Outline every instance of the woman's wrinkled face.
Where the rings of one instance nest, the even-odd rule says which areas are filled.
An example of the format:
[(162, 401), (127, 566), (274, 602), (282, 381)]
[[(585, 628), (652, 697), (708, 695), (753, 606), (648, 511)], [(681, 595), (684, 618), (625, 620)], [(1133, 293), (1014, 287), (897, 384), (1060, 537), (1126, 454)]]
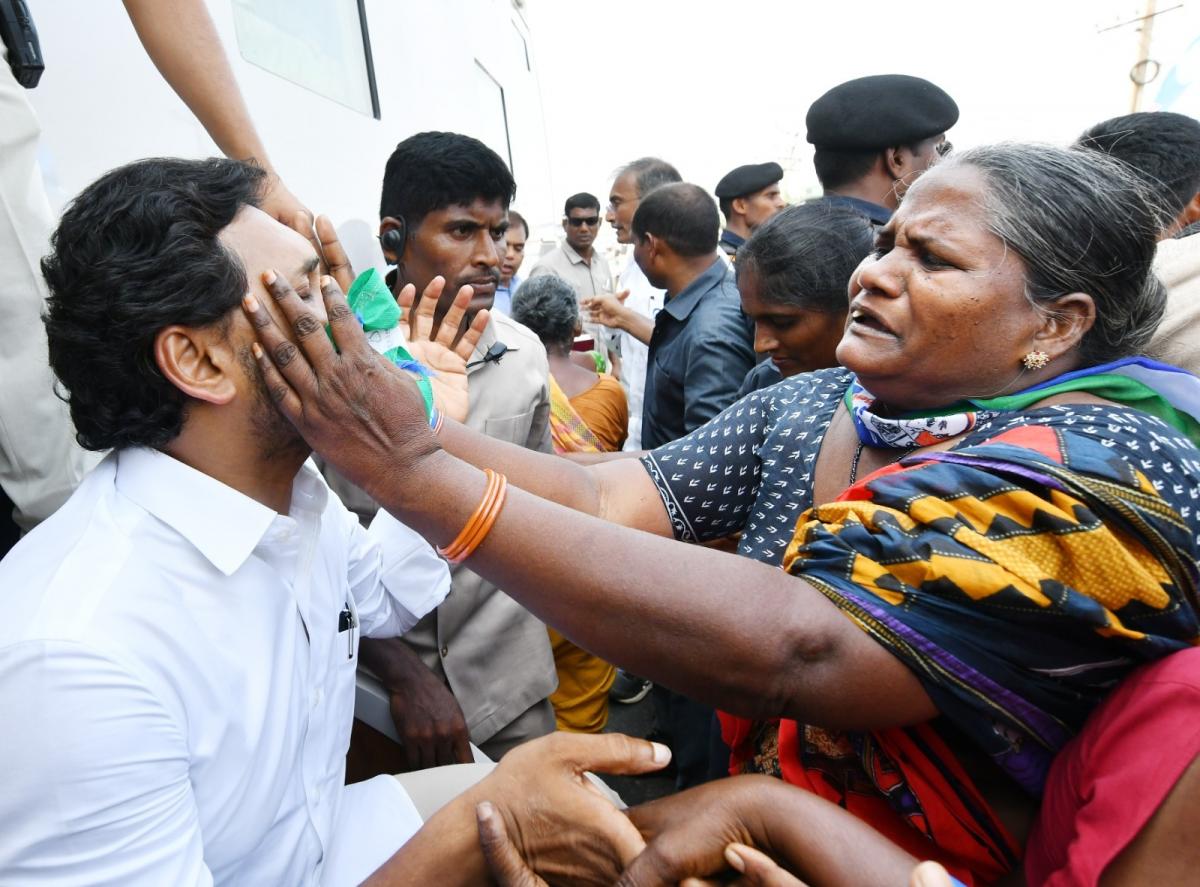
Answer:
[(1042, 319), (1025, 298), (1025, 263), (987, 228), (984, 204), (987, 188), (983, 174), (968, 165), (931, 169), (911, 188), (888, 225), (877, 234), (876, 248), (860, 265), (850, 280), (850, 308), (845, 331), (837, 350), (838, 361), (856, 373), (863, 385), (885, 403), (898, 409), (921, 409), (949, 404), (966, 397), (1008, 393), (1020, 377), (1020, 360), (1031, 348)]

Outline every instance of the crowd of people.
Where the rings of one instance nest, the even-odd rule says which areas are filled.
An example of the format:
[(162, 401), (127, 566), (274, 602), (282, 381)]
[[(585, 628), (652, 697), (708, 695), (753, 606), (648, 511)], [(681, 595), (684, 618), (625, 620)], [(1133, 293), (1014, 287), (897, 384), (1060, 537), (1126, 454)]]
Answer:
[[(805, 121), (823, 197), (786, 206), (777, 162), (740, 165), (708, 190), (659, 157), (635, 158), (614, 172), (605, 209), (590, 191), (564, 199), (561, 242), (532, 260), (513, 173), (495, 152), (469, 134), (423, 131), (402, 140), (382, 166), (378, 236), (387, 271), (353, 269), (331, 220), (310, 213), (270, 169), (202, 5), (190, 9), (208, 55), (170, 63), (182, 49), (141, 2), (125, 2), (149, 53), (228, 156), (135, 161), (105, 174), (72, 200), (56, 224), (27, 204), (37, 129), (20, 130), (3, 163), (12, 350), (0, 386), (0, 482), (25, 532), (0, 563), (0, 882), (51, 884), (651, 884), (873, 885), (1186, 883), (1200, 858), (1190, 833), (1200, 822), (1200, 650), (1200, 121), (1159, 111), (1098, 122), (1068, 146), (1008, 143), (951, 150), (958, 104), (930, 81), (898, 74), (854, 78), (814, 100)], [(359, 671), (383, 684), (400, 744), (377, 777), (345, 786)], [(630, 809), (596, 774), (648, 774), (672, 765), (676, 792)], [(647, 739), (604, 733), (610, 705), (653, 697), (656, 731)], [(604, 222), (629, 251), (616, 274), (595, 242)], [(54, 225), (48, 256), (29, 264), (37, 224)], [(28, 110), (8, 70), (0, 70), (0, 91)]]

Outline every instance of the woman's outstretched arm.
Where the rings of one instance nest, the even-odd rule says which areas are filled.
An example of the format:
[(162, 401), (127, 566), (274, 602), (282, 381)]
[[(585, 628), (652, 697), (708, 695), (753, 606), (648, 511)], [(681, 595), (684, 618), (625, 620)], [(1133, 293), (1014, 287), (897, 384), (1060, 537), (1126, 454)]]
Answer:
[[(871, 728), (921, 722), (936, 713), (917, 677), (808, 584), (777, 569), (733, 555), (683, 544), (613, 524), (512, 487), (493, 528), (471, 559), (470, 566), (586, 649), (690, 696), (747, 716), (784, 716), (834, 728)], [(485, 473), (442, 449), (427, 424), (422, 399), (409, 378), (373, 353), (347, 304), (331, 278), (322, 283), (338, 352), (281, 275), (267, 273), (267, 285), (292, 326), (296, 344), (284, 336), (261, 305), (248, 298), (246, 309), (261, 341), (259, 367), (279, 408), (317, 450), (392, 513), (437, 545), (447, 545), (469, 520), (484, 496)]]

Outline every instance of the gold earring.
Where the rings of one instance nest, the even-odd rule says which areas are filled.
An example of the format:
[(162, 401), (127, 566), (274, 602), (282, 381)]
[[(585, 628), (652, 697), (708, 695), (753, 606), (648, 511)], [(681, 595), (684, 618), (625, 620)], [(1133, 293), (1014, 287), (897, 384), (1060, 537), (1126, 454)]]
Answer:
[(1046, 352), (1039, 350), (1035, 350), (1026, 354), (1022, 360), (1025, 369), (1030, 370), (1041, 369), (1048, 365), (1050, 358)]

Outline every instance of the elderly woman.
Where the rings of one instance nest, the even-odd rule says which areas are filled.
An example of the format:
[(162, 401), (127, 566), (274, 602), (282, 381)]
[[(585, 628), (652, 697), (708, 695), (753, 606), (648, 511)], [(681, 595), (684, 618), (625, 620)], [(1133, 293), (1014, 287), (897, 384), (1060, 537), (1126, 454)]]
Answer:
[[(1157, 225), (1141, 186), (1106, 158), (1047, 147), (1005, 145), (968, 151), (925, 174), (911, 190), (850, 283), (850, 321), (836, 353), (843, 368), (798, 375), (748, 396), (687, 437), (643, 456), (584, 467), (488, 441), (450, 421), (430, 432), (416, 387), (373, 357), (331, 281), (324, 290), (340, 355), (322, 335), (302, 339), (304, 357), (277, 367), (268, 355), (294, 353), (263, 309), (247, 305), (264, 343), (259, 365), (282, 410), (313, 445), (399, 517), (488, 577), (574, 641), (623, 666), (724, 710), (735, 770), (772, 774), (835, 803), (915, 856), (936, 858), (965, 880), (994, 881), (1014, 868), (1025, 824), (1052, 758), (1116, 682), (1136, 665), (1184, 648), (1197, 639), (1198, 384), (1194, 376), (1137, 359), (1162, 314), (1164, 293), (1151, 271)], [(469, 293), (463, 292), (423, 353), (452, 382), (449, 356)], [(672, 541), (703, 541), (741, 529), (740, 557)], [(306, 308), (278, 276), (273, 285), (284, 313), (306, 329)], [(425, 301), (416, 312), (419, 327), (435, 308)], [(503, 471), (513, 488), (474, 465)]]
[(754, 349), (770, 357), (749, 372), (740, 391), (742, 395), (776, 383), (782, 378), (838, 365), (836, 350), (844, 332), (847, 310), (847, 288), (851, 275), (873, 247), (873, 228), (860, 214), (828, 203), (810, 203), (785, 208), (757, 229), (739, 251), (736, 271), (743, 312), (755, 323)]
[(530, 278), (513, 295), (511, 316), (534, 332), (545, 346), (550, 370), (552, 436), (556, 452), (612, 452), (620, 450), (627, 434), (628, 406), (624, 390), (616, 378), (593, 371), (572, 360), (572, 344), (582, 327), (576, 294), (570, 284), (553, 273)]

